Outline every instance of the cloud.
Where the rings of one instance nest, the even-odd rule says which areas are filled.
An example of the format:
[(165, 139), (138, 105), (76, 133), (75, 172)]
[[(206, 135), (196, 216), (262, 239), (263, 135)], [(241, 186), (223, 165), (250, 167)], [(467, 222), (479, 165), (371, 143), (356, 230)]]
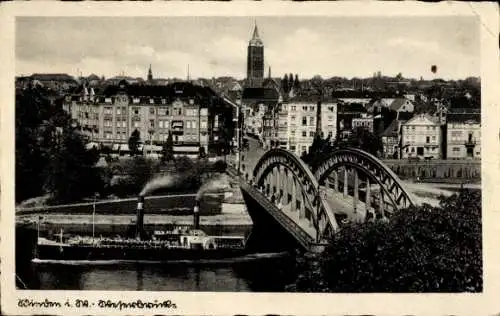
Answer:
[[(131, 76), (146, 77), (148, 66), (152, 64), (154, 77), (186, 77), (188, 63), (192, 77), (232, 76), (242, 78), (246, 75), (247, 44), (251, 31), (247, 19), (226, 17), (222, 18), (208, 18), (201, 19), (177, 18), (150, 18), (139, 19), (117, 18), (26, 18), (18, 21), (16, 37), (16, 72), (27, 74), (35, 72), (65, 72), (75, 75), (78, 67), (84, 74), (97, 73), (109, 77), (124, 72)], [(379, 70), (385, 74), (394, 75), (401, 71), (404, 75), (416, 77), (430, 73), (430, 64), (437, 64), (441, 75), (460, 77), (479, 74), (479, 49), (473, 45), (477, 32), (472, 22), (461, 27), (458, 37), (457, 32), (458, 19), (414, 21), (409, 19), (379, 20), (348, 18), (339, 19), (329, 18), (304, 19), (289, 17), (259, 19), (259, 29), (265, 45), (265, 69), (271, 65), (274, 76), (282, 76), (286, 73), (297, 73), (302, 78), (309, 78), (317, 74), (327, 78), (333, 76), (368, 76)]]

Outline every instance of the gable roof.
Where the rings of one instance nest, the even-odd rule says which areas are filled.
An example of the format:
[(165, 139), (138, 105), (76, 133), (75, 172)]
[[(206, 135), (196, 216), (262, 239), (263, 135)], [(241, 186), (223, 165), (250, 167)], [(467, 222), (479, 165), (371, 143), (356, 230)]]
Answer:
[(404, 125), (409, 125), (413, 124), (420, 125), (438, 125), (429, 115), (425, 114), (418, 114), (420, 115), (416, 115), (406, 122), (405, 121)]
[(404, 98), (398, 98), (394, 100), (389, 107), (392, 110), (397, 111), (405, 104), (410, 101)]
[(389, 125), (382, 133), (381, 136), (391, 137), (395, 137), (398, 136), (399, 132), (400, 123), (402, 123), (402, 122), (395, 119)]
[(402, 111), (397, 113), (397, 119), (403, 121), (407, 121), (411, 119), (414, 115), (412, 112), (408, 112)]

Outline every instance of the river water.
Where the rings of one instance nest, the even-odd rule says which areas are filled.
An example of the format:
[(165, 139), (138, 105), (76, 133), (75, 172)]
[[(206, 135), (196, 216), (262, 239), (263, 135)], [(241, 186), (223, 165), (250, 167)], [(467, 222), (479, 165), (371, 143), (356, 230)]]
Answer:
[(24, 281), (30, 289), (63, 290), (92, 290), (169, 291), (184, 291), (279, 292), (285, 291), (285, 286), (293, 281), (293, 259), (284, 253), (274, 253), (272, 254), (256, 254), (226, 261), (186, 262), (174, 262), (166, 264), (109, 262), (105, 264), (71, 263), (64, 264), (48, 263), (33, 263), (29, 268), (31, 277)]

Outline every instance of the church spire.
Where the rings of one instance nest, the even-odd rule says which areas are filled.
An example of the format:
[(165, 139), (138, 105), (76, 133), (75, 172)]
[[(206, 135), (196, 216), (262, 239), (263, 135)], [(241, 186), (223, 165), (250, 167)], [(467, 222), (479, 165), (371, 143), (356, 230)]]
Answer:
[(253, 35), (252, 39), (254, 40), (261, 39), (259, 38), (258, 27), (256, 21), (255, 22), (254, 28)]
[(268, 78), (271, 79), (271, 66), (269, 66), (268, 71)]
[(149, 67), (147, 80), (150, 81), (154, 80), (153, 79), (151, 64), (150, 63)]
[(259, 35), (258, 28), (256, 21), (255, 20), (255, 24), (253, 32), (252, 38), (250, 41), (249, 45), (252, 46), (263, 46), (263, 44), (262, 40), (261, 40)]

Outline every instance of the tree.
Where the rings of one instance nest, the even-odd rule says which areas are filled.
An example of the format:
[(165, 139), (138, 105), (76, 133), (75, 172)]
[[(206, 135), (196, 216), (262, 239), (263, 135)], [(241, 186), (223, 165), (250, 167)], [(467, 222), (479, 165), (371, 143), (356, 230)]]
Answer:
[(285, 93), (288, 93), (289, 89), (289, 83), (288, 76), (289, 75), (285, 74), (283, 79), (282, 82), (282, 88)]
[(136, 129), (135, 129), (129, 138), (128, 143), (130, 152), (132, 156), (134, 156), (138, 153), (138, 149), (140, 138), (140, 132)]
[(294, 291), (339, 292), (481, 292), (483, 287), (482, 282), (482, 236), (481, 213), (481, 192), (477, 190), (463, 190), (458, 194), (442, 199), (440, 207), (434, 208), (428, 205), (397, 211), (388, 222), (378, 222), (346, 226), (332, 238), (330, 244), (321, 256), (311, 257), (300, 256), (297, 262), (298, 274), (296, 282), (289, 290)]
[(79, 134), (68, 124), (60, 130), (56, 127), (55, 132), (52, 136), (55, 140), (53, 144), (48, 150), (48, 164), (45, 170), (45, 179), (44, 188), (46, 192), (51, 194), (56, 202), (72, 202), (91, 195), (101, 190), (103, 186), (98, 171), (94, 166), (99, 157), (94, 150), (87, 150), (83, 140)]
[(342, 139), (339, 137), (336, 138), (334, 146), (338, 148), (342, 148), (349, 147), (359, 148), (376, 156), (380, 156), (383, 146), (380, 138), (375, 135), (366, 129), (362, 127), (358, 127), (353, 130), (350, 135), (346, 139)]
[(162, 149), (162, 158), (163, 162), (168, 162), (174, 159), (173, 139), (171, 132), (169, 130), (169, 133), (167, 139), (163, 144)]
[(99, 172), (94, 166), (99, 157), (97, 150), (86, 150), (83, 138), (74, 127), (73, 122), (66, 112), (62, 111), (62, 99), (58, 99), (54, 102), (49, 99), (48, 91), (40, 87), (32, 86), (24, 90), (16, 90), (16, 201), (20, 201), (46, 193), (50, 194), (54, 202), (69, 202), (94, 193), (102, 188), (102, 182)]
[(294, 88), (295, 90), (299, 90), (300, 88), (300, 84), (299, 79), (297, 73), (295, 76), (294, 84)]

